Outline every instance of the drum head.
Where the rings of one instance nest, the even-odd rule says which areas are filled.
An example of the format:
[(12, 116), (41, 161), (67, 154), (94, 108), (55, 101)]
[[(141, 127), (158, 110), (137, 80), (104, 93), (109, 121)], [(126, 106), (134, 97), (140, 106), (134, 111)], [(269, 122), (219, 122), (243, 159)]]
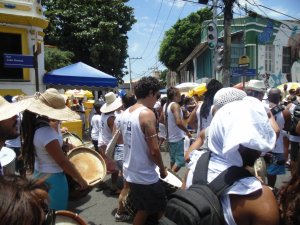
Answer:
[(15, 160), (16, 156), (15, 151), (7, 147), (2, 147), (1, 151), (0, 152), (0, 161), (2, 166), (4, 167), (6, 166)]
[(64, 133), (63, 135), (63, 139), (65, 142), (67, 138), (68, 139), (68, 143), (69, 143), (77, 147), (82, 145), (84, 144), (80, 137), (79, 138), (76, 134), (72, 133)]
[(81, 175), (88, 183), (88, 184), (92, 186), (97, 184), (98, 183), (103, 180), (106, 174), (106, 165), (104, 159), (94, 150), (87, 148), (83, 147), (79, 147), (70, 151), (68, 155), (69, 160), (72, 162)]
[[(170, 169), (167, 169), (168, 175), (164, 179), (160, 178), (161, 180), (162, 181), (168, 184), (177, 188), (180, 188), (182, 185), (182, 178), (175, 173)], [(159, 167), (156, 167), (156, 171), (159, 175)]]
[(74, 213), (70, 211), (62, 210), (58, 210), (60, 211), (56, 211), (55, 221), (55, 225), (87, 225), (83, 219), (77, 214)]

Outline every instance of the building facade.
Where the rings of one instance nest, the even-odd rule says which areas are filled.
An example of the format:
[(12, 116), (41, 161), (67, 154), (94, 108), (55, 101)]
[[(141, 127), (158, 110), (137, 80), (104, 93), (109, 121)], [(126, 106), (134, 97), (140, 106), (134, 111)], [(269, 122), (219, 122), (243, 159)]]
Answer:
[[(246, 54), (250, 59), (249, 69), (255, 69), (255, 77), (247, 77), (247, 79), (261, 79), (265, 80), (266, 85), (270, 87), (275, 87), (288, 81), (300, 82), (300, 62), (299, 58), (300, 42), (300, 23), (293, 21), (280, 21), (274, 20), (255, 14), (254, 18), (249, 16), (234, 19), (232, 22), (231, 68), (239, 67), (239, 58)], [(207, 40), (207, 32), (205, 28), (201, 35), (201, 42), (187, 58), (177, 69), (181, 76), (186, 79), (192, 75), (194, 76), (194, 81), (200, 80), (207, 77), (211, 78), (215, 77), (221, 81), (222, 76), (222, 62), (217, 62), (222, 55), (218, 54), (218, 47), (215, 50), (216, 64), (213, 58), (213, 50), (208, 49)], [(218, 20), (217, 24), (219, 40), (218, 41), (218, 46), (222, 46), (224, 31), (223, 20)], [(231, 85), (241, 81), (242, 77), (231, 77)]]
[[(45, 33), (43, 31), (48, 25), (48, 21), (44, 18), (41, 2), (40, 0), (2, 0), (0, 3), (0, 78), (0, 95), (7, 96), (12, 96), (20, 94), (32, 95), (37, 91), (35, 90), (44, 91), (45, 89), (45, 85), (43, 85), (42, 78), (45, 72), (44, 65), (44, 45), (43, 41)], [(4, 66), (4, 54), (16, 54), (24, 56), (32, 56), (36, 53), (36, 68), (8, 68)]]

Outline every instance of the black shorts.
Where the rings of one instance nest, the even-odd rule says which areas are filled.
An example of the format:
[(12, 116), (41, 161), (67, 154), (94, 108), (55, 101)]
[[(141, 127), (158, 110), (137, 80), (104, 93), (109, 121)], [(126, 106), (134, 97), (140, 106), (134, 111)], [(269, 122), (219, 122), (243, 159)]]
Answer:
[(137, 184), (133, 183), (129, 183), (131, 193), (132, 193), (133, 202), (133, 206), (138, 210), (143, 210), (147, 211), (151, 213), (163, 212), (165, 209), (167, 201), (165, 190), (165, 189), (160, 181), (157, 181), (159, 182), (153, 184), (147, 185)]
[(290, 141), (291, 148), (290, 151), (290, 159), (293, 161), (297, 161), (297, 159), (299, 151), (299, 142), (296, 142)]

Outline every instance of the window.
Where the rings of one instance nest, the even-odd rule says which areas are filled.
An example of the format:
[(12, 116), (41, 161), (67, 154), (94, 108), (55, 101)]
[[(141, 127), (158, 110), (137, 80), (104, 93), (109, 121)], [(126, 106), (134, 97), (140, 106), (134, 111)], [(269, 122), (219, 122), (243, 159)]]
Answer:
[(22, 49), (21, 34), (5, 33), (0, 32), (0, 79), (7, 79), (11, 80), (15, 79), (18, 80), (23, 79), (23, 72), (22, 68), (4, 68), (4, 62), (3, 55), (4, 53), (17, 54), (22, 54)]
[(268, 73), (274, 73), (274, 65), (275, 65), (274, 63), (275, 59), (274, 61), (275, 55), (275, 47), (272, 45), (266, 45), (265, 48), (265, 72)]
[(291, 47), (283, 47), (282, 56), (282, 73), (290, 73), (291, 69)]

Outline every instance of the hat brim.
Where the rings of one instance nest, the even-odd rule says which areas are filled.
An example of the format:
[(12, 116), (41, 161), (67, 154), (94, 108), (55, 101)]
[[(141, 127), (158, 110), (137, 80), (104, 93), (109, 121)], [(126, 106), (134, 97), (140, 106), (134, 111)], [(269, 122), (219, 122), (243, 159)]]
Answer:
[(118, 97), (113, 103), (109, 104), (105, 103), (100, 109), (101, 112), (104, 113), (108, 113), (116, 110), (122, 106), (123, 105), (122, 103), (122, 99)]
[(25, 110), (30, 106), (31, 102), (29, 99), (25, 99), (14, 103), (11, 103), (7, 102), (3, 104), (0, 108), (0, 121), (2, 121), (11, 118), (16, 115)]
[(246, 85), (245, 90), (251, 90), (259, 92), (264, 93), (267, 91), (264, 89), (253, 87), (247, 87)]
[(27, 109), (27, 110), (42, 116), (45, 116), (51, 119), (62, 121), (80, 120), (80, 116), (75, 112), (66, 106), (64, 108), (60, 109), (56, 109), (45, 104), (40, 100), (38, 99), (32, 99), (32, 103), (31, 104)]

